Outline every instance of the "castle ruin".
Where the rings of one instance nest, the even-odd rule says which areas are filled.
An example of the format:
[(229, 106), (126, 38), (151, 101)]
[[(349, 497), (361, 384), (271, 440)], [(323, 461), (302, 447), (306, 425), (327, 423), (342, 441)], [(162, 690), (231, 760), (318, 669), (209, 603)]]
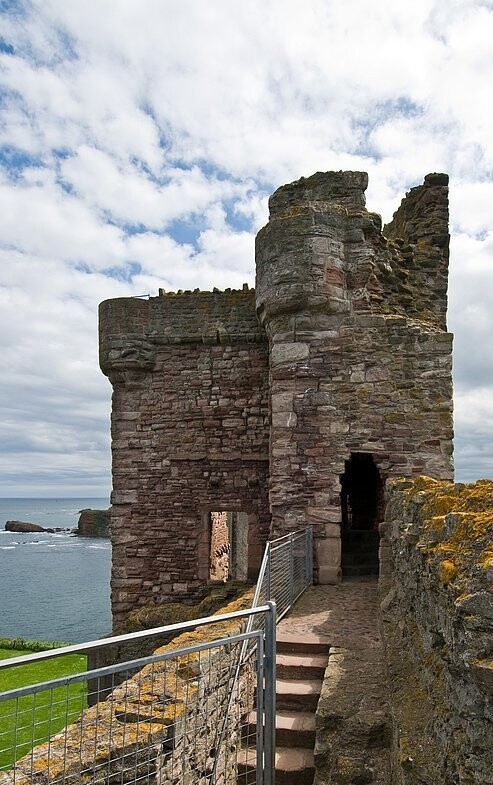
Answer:
[(336, 583), (342, 575), (378, 572), (379, 524), (383, 517), (383, 487), (387, 478), (426, 475), (439, 479), (452, 479), (452, 425), (451, 336), (446, 330), (448, 254), (448, 176), (434, 173), (406, 195), (390, 223), (382, 229), (380, 217), (365, 208), (366, 173), (328, 171), (279, 188), (269, 200), (270, 220), (256, 238), (256, 289), (164, 293), (146, 300), (131, 297), (108, 300), (100, 305), (100, 363), (113, 386), (112, 427), (113, 472), (112, 515), (113, 564), (112, 603), (116, 630), (128, 611), (151, 601), (198, 601), (211, 581), (211, 547), (214, 519), (229, 531), (229, 577), (255, 578), (266, 539), (312, 525), (314, 535), (315, 581)]

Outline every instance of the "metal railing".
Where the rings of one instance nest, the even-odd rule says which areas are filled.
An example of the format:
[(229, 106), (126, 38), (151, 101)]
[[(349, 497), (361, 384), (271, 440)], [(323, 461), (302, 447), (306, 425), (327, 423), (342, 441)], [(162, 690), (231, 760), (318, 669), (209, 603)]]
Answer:
[(288, 612), (299, 597), (313, 582), (313, 535), (311, 526), (302, 530), (282, 536), (271, 541), (267, 542), (259, 572), (252, 608), (271, 600), (276, 601), (277, 623)]
[[(164, 785), (223, 785), (274, 785), (275, 721), (275, 640), (276, 602), (283, 616), (312, 580), (312, 548), (311, 529), (274, 540), (267, 544), (251, 609), (224, 614), (0, 661), (0, 681), (6, 672), (14, 688), (0, 693), (0, 785), (24, 785), (39, 781), (58, 785), (127, 785), (142, 782)], [(89, 670), (79, 660), (106, 647), (193, 632), (193, 638), (174, 649), (172, 643), (157, 649), (152, 655)], [(43, 663), (45, 681), (29, 685), (19, 669)]]
[(312, 584), (313, 568), (313, 557), (312, 528), (308, 527), (303, 530), (283, 536), (267, 543), (266, 550), (268, 556), (265, 576), (259, 575), (259, 580), (262, 584), (261, 592), (265, 593), (265, 600), (275, 599), (277, 607), (277, 617), (278, 621), (290, 610), (294, 603), (307, 587)]

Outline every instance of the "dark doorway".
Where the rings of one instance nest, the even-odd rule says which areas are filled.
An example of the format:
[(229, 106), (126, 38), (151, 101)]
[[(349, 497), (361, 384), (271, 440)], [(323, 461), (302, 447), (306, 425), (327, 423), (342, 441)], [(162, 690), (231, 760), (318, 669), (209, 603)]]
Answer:
[(383, 513), (383, 483), (372, 455), (367, 453), (352, 453), (350, 459), (345, 464), (345, 473), (341, 476), (342, 546), (342, 576), (369, 575), (378, 575), (379, 569), (378, 553), (379, 543), (378, 525)]

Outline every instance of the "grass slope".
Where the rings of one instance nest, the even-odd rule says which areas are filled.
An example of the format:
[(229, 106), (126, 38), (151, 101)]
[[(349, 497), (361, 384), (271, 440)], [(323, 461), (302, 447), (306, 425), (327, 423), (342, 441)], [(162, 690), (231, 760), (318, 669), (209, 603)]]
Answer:
[[(0, 769), (10, 768), (16, 760), (25, 755), (35, 746), (41, 743), (76, 719), (86, 706), (86, 684), (82, 682), (66, 687), (60, 687), (21, 697), (17, 699), (0, 702)], [(86, 671), (86, 656), (68, 655), (41, 662), (15, 666), (0, 671), (0, 694), (20, 687), (39, 683)], [(30, 653), (26, 650), (0, 649), (0, 660)]]

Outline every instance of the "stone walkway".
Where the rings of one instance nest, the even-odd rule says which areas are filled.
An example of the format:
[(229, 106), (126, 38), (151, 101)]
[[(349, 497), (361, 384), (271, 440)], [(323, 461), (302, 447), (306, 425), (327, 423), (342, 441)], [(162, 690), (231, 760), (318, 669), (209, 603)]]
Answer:
[(389, 749), (391, 736), (387, 686), (382, 645), (378, 624), (378, 609), (379, 603), (376, 578), (354, 578), (335, 586), (315, 586), (308, 590), (297, 602), (291, 613), (278, 624), (279, 634), (322, 635), (330, 639), (331, 651), (317, 714), (317, 737), (315, 750), (317, 771), (315, 782), (319, 784), (344, 785), (359, 784), (390, 785)]

